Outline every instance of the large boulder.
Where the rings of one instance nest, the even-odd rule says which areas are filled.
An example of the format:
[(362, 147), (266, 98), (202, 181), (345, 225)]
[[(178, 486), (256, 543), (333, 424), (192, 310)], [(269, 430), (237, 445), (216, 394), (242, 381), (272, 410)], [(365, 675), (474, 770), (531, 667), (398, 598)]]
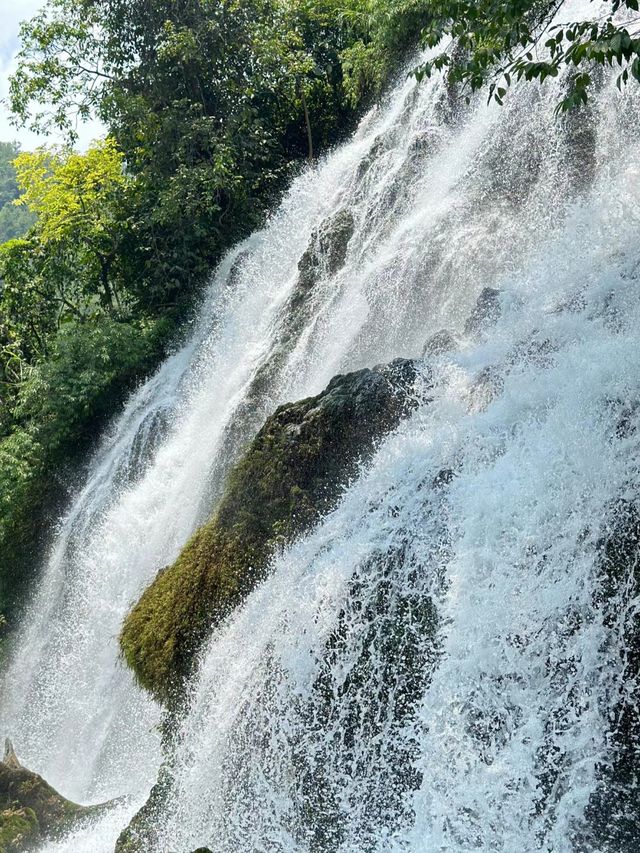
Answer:
[(319, 396), (282, 406), (266, 422), (229, 476), (226, 490), (209, 522), (197, 531), (173, 565), (161, 571), (126, 618), (121, 635), (122, 651), (141, 684), (169, 706), (178, 698), (200, 646), (209, 633), (266, 575), (274, 550), (308, 530), (323, 515), (335, 507), (344, 488), (356, 474), (360, 464), (370, 457), (379, 439), (397, 426), (413, 404), (410, 391), (418, 376), (413, 362), (399, 359), (391, 364), (336, 377)]
[(77, 820), (92, 813), (93, 809), (80, 806), (66, 799), (55, 790), (40, 776), (20, 765), (10, 741), (6, 740), (4, 759), (0, 763), (0, 853), (19, 853), (33, 848), (47, 839), (58, 837), (68, 831)]

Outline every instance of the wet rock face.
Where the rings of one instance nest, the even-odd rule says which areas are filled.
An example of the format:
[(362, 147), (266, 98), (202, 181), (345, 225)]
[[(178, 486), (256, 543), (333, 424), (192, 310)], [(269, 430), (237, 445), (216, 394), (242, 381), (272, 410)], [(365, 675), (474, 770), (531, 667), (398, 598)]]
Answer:
[(337, 504), (343, 489), (357, 473), (359, 465), (370, 457), (378, 441), (398, 424), (412, 407), (410, 392), (419, 377), (413, 362), (399, 359), (390, 364), (335, 377), (321, 395), (280, 407), (266, 422), (229, 476), (225, 492), (211, 520), (195, 534), (174, 565), (161, 572), (126, 619), (120, 641), (126, 658), (141, 683), (160, 700), (171, 705), (178, 700), (193, 661), (207, 634), (265, 577), (273, 551), (305, 532)]
[(447, 330), (443, 329), (431, 336), (426, 342), (423, 348), (422, 357), (435, 356), (442, 355), (457, 348), (457, 344), (455, 339), (451, 333)]
[(129, 824), (121, 833), (116, 844), (114, 853), (149, 853), (156, 850), (158, 845), (158, 834), (156, 828), (159, 824), (161, 815), (170, 795), (172, 777), (169, 765), (163, 765), (159, 772), (158, 779), (151, 791), (149, 797), (143, 807), (138, 811)]
[(3, 759), (0, 763), (0, 853), (21, 853), (48, 839), (64, 834), (80, 817), (89, 815), (91, 810), (75, 804), (65, 799), (38, 775), (23, 767), (18, 760), (11, 744), (7, 740)]
[(610, 725), (609, 742), (610, 753), (608, 765), (602, 768), (600, 785), (591, 800), (587, 813), (586, 849), (600, 850), (604, 853), (636, 853), (640, 848), (640, 708), (640, 612), (634, 602), (640, 594), (640, 509), (635, 505), (622, 502), (616, 509), (612, 532), (602, 544), (601, 557), (602, 581), (598, 603), (604, 611), (606, 623), (610, 629), (622, 633), (614, 639), (620, 646), (620, 654), (624, 662), (624, 672)]
[(465, 325), (465, 335), (477, 335), (498, 321), (501, 314), (500, 295), (500, 291), (494, 288), (486, 287), (481, 292), (473, 310)]
[(345, 262), (349, 244), (355, 229), (355, 221), (352, 212), (344, 208), (333, 216), (326, 219), (312, 236), (310, 244), (300, 260), (298, 266), (300, 275), (298, 285), (304, 292), (312, 288), (322, 273), (333, 275), (343, 267)]
[[(352, 814), (339, 799), (334, 780), (348, 775), (360, 788), (363, 803), (358, 834), (362, 841), (362, 850), (374, 849), (375, 839), (370, 836), (371, 828), (383, 825), (390, 827), (404, 819), (408, 792), (418, 790), (421, 780), (417, 740), (385, 739), (385, 731), (412, 727), (423, 694), (435, 668), (439, 652), (437, 637), (438, 620), (435, 602), (409, 580), (405, 590), (398, 591), (398, 579), (408, 580), (399, 568), (405, 558), (402, 549), (392, 549), (369, 560), (366, 570), (376, 587), (376, 593), (362, 609), (362, 641), (357, 658), (345, 667), (344, 648), (348, 646), (352, 609), (360, 607), (359, 579), (353, 578), (345, 605), (329, 638), (314, 690), (313, 699), (303, 711), (306, 732), (318, 728), (322, 736), (312, 749), (300, 755), (300, 837), (313, 839), (311, 849), (322, 853), (351, 848), (347, 840)], [(358, 756), (363, 744), (367, 744), (368, 761)], [(381, 780), (376, 778), (377, 768), (387, 765)], [(338, 715), (340, 726), (334, 722)]]
[(504, 377), (499, 368), (495, 366), (488, 366), (480, 371), (474, 378), (470, 385), (468, 397), (470, 406), (473, 410), (480, 411), (484, 410), (494, 399), (502, 393), (504, 386)]
[(564, 144), (564, 155), (569, 186), (574, 192), (585, 192), (591, 185), (595, 177), (597, 162), (597, 136), (596, 132), (597, 122), (593, 117), (591, 104), (586, 111), (571, 111), (563, 116)]

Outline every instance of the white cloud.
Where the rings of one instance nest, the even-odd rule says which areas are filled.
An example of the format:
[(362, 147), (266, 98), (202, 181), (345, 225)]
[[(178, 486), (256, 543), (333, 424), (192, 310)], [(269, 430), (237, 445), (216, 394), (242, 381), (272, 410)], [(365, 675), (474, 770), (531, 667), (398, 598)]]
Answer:
[[(45, 0), (0, 0), (0, 141), (11, 141), (16, 140), (26, 149), (53, 142), (60, 141), (51, 137), (40, 137), (27, 130), (15, 128), (10, 122), (9, 113), (1, 101), (5, 99), (8, 91), (8, 79), (15, 66), (15, 57), (19, 47), (19, 30), (20, 22), (30, 18), (45, 4)], [(104, 135), (104, 128), (98, 121), (90, 122), (79, 129), (79, 147), (86, 148), (91, 140)]]
[(32, 16), (43, 4), (43, 0), (20, 0), (16, 2), (12, 0), (0, 0), (0, 61), (5, 62), (9, 59), (16, 49), (20, 22)]

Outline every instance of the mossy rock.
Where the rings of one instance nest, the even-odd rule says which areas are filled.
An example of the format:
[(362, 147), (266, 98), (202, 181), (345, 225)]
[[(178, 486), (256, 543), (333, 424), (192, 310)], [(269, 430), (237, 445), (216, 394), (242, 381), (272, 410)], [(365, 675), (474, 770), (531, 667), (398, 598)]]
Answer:
[(144, 805), (134, 816), (129, 824), (120, 834), (115, 849), (115, 853), (147, 853), (155, 849), (158, 841), (156, 828), (160, 821), (160, 817), (171, 791), (172, 776), (168, 765), (163, 765), (159, 772), (158, 779)]
[(33, 848), (40, 838), (40, 828), (36, 814), (32, 809), (16, 807), (11, 807), (0, 811), (0, 853), (16, 853)]
[(7, 740), (4, 757), (0, 764), (0, 853), (20, 853), (31, 849), (44, 840), (60, 836), (72, 828), (76, 821), (106, 807), (83, 807), (64, 798), (41, 777), (21, 765), (16, 756), (11, 743)]
[(334, 378), (321, 395), (282, 406), (268, 419), (228, 478), (226, 489), (210, 521), (195, 534), (173, 565), (161, 571), (126, 618), (120, 640), (125, 659), (142, 685), (158, 699), (171, 705), (180, 692), (204, 639), (266, 575), (274, 550), (304, 533), (336, 505), (345, 487), (358, 471), (359, 465), (370, 457), (378, 441), (397, 426), (413, 405), (409, 392), (418, 377), (413, 361), (397, 360), (392, 363)]

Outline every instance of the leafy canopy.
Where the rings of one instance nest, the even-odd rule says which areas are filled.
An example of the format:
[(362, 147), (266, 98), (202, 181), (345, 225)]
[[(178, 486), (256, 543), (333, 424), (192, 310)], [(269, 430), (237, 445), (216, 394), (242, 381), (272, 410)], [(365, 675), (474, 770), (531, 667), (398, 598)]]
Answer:
[(111, 137), (92, 145), (86, 153), (80, 154), (68, 149), (51, 149), (41, 148), (32, 153), (21, 153), (14, 162), (17, 183), (21, 193), (17, 203), (25, 206), (38, 217), (38, 237), (43, 244), (82, 235), (87, 239), (96, 241), (105, 236), (112, 226), (119, 196), (127, 186), (123, 155)]
[(558, 105), (558, 111), (566, 111), (587, 101), (588, 90), (593, 81), (592, 68), (596, 65), (617, 65), (620, 69), (617, 86), (625, 84), (632, 78), (640, 82), (640, 29), (639, 0), (607, 0), (597, 8), (598, 15), (586, 20), (554, 24), (567, 4), (564, 0), (455, 0), (426, 0), (426, 8), (431, 20), (422, 33), (426, 45), (435, 49), (446, 38), (452, 39), (448, 46), (422, 65), (417, 72), (419, 77), (430, 76), (434, 70), (445, 69), (452, 82), (461, 83), (470, 91), (475, 91), (488, 84), (489, 97), (501, 105), (512, 82), (520, 80), (541, 82), (550, 77), (557, 77), (564, 66), (571, 68), (568, 90)]

